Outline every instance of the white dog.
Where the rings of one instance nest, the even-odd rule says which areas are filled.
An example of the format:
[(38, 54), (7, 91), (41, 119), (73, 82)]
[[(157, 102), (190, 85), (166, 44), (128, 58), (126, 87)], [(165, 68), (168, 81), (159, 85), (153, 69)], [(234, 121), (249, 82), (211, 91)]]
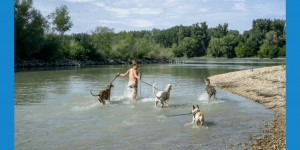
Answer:
[[(163, 108), (166, 103), (168, 106), (168, 102), (170, 97), (170, 90), (172, 89), (172, 85), (171, 84), (167, 84), (165, 89), (164, 91), (160, 91), (155, 94), (155, 105), (156, 107), (159, 101), (161, 104), (161, 108)], [(155, 83), (153, 86), (153, 92), (156, 92), (154, 91), (155, 87), (154, 88)]]
[(198, 104), (195, 108), (194, 104), (192, 108), (193, 119), (193, 123), (196, 123), (197, 125), (197, 126), (205, 124), (204, 123), (204, 116), (202, 112), (200, 110)]

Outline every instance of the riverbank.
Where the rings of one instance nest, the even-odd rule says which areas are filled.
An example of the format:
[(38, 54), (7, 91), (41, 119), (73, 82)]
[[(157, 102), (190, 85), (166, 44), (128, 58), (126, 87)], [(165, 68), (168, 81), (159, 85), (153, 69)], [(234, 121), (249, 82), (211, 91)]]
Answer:
[(252, 149), (279, 149), (281, 150), (286, 148), (286, 72), (285, 65), (280, 65), (282, 66), (269, 67), (240, 71), (217, 75), (210, 77), (211, 83), (216, 86), (229, 91), (236, 94), (247, 98), (259, 103), (263, 105), (267, 108), (275, 112), (275, 118), (273, 122), (266, 131), (260, 131), (263, 133), (269, 133), (261, 139), (256, 139), (254, 138), (251, 145)]
[[(15, 61), (14, 66), (16, 68), (25, 68), (44, 67), (54, 67), (73, 66), (79, 66), (98, 65), (116, 65), (127, 64), (131, 64), (131, 60), (125, 60), (127, 61), (121, 60), (116, 60), (108, 59), (100, 61), (95, 61), (91, 60), (81, 61), (77, 60), (63, 59), (51, 61), (46, 61), (34, 59), (32, 60), (19, 60)], [(139, 59), (136, 61), (140, 64), (146, 64), (165, 63), (176, 63), (181, 62), (183, 61), (177, 60), (170, 60), (146, 59)]]

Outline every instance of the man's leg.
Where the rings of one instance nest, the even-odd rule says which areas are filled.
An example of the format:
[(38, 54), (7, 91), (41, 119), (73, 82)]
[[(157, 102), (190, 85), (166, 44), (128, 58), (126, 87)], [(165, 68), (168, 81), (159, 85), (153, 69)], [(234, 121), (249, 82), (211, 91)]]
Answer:
[(137, 88), (132, 88), (131, 99), (135, 100), (137, 95)]

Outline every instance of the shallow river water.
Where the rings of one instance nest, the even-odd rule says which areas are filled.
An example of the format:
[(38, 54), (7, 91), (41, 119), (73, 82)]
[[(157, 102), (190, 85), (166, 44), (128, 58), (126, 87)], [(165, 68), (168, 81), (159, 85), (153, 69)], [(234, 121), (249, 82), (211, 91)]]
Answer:
[[(162, 108), (154, 106), (154, 95), (151, 87), (140, 82), (138, 89), (139, 97), (137, 102), (130, 101), (128, 97), (129, 93), (127, 87), (128, 77), (118, 77), (113, 83), (111, 102), (103, 106), (96, 98), (90, 95), (89, 90), (93, 89), (95, 93), (106, 86), (115, 76), (117, 72), (125, 72), (129, 67), (128, 65), (108, 66), (99, 66), (80, 68), (70, 68), (59, 70), (15, 72), (15, 149), (33, 150), (50, 149), (56, 150), (75, 149), (151, 149), (244, 149), (243, 143), (249, 142), (250, 136), (259, 136), (258, 132), (273, 121), (273, 112), (250, 100), (230, 93), (218, 88), (216, 98), (208, 101), (203, 80), (206, 77), (232, 71), (284, 64), (284, 61), (276, 60), (271, 60), (260, 62), (255, 60), (247, 61), (202, 61), (197, 63), (181, 64), (170, 64), (140, 65), (139, 71), (142, 75), (142, 80), (151, 84), (156, 83), (157, 89), (164, 89), (165, 84), (172, 84), (169, 106)], [(192, 105), (199, 105), (205, 117), (205, 126), (198, 127), (190, 123), (193, 115), (179, 115), (191, 112)]]

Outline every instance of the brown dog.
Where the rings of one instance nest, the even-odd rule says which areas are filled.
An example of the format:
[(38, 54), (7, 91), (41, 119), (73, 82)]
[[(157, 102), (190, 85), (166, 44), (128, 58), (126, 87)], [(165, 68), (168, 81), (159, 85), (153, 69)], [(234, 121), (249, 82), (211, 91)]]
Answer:
[(105, 104), (105, 100), (110, 100), (110, 98), (111, 88), (114, 87), (113, 84), (110, 83), (105, 90), (100, 90), (98, 94), (97, 95), (93, 94), (91, 90), (90, 91), (91, 95), (99, 97), (98, 98), (99, 102), (103, 104), (104, 106)]
[(215, 86), (211, 86), (210, 83), (210, 79), (206, 78), (205, 80), (206, 88), (207, 93), (209, 97), (210, 100), (213, 95), (213, 98), (215, 98), (216, 92), (215, 88), (213, 87)]

